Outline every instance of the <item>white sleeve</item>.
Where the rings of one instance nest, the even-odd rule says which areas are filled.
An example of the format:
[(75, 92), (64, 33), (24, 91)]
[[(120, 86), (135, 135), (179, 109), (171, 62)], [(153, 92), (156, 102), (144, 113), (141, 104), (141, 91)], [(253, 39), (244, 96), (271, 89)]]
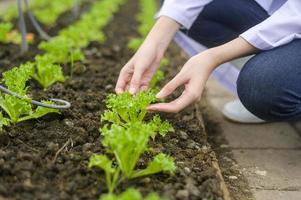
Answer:
[(191, 27), (193, 23), (196, 19), (203, 9), (205, 5), (209, 4), (209, 3), (214, 0), (165, 0), (163, 5), (159, 12), (157, 13), (156, 17), (167, 16), (173, 19), (183, 26), (187, 29)]
[(288, 43), (297, 38), (301, 38), (301, 0), (288, 0), (284, 5), (271, 16), (265, 20), (261, 23), (251, 28), (242, 34), (240, 36), (257, 48), (262, 50), (266, 50), (274, 48)]

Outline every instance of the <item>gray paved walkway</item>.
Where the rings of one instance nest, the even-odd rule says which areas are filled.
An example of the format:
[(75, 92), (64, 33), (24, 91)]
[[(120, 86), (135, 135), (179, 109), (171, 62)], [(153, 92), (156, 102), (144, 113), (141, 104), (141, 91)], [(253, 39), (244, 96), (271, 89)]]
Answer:
[[(301, 200), (301, 123), (297, 124), (283, 123), (272, 123), (257, 125), (245, 125), (234, 123), (224, 119), (220, 112), (216, 111), (215, 117), (221, 127), (222, 133), (226, 139), (237, 163), (238, 167), (241, 172), (247, 179), (256, 200)], [(216, 110), (221, 110), (224, 104), (235, 98), (230, 94), (215, 81), (210, 79), (207, 85), (207, 98), (210, 105)]]

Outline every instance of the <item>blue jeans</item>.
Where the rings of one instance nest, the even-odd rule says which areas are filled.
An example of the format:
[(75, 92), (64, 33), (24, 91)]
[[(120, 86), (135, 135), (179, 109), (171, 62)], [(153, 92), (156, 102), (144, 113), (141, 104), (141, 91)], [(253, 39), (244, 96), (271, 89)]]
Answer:
[[(260, 118), (269, 121), (296, 121), (301, 119), (301, 40), (295, 40), (290, 43), (274, 49), (260, 52), (252, 58), (246, 63), (241, 71), (237, 81), (238, 95), (244, 106), (251, 112)], [(253, 0), (215, 0), (206, 6), (203, 11), (198, 17), (192, 26), (190, 30), (181, 30), (186, 34), (198, 42), (208, 47), (212, 47), (220, 45), (229, 41), (237, 37), (243, 32), (266, 19), (270, 15)]]

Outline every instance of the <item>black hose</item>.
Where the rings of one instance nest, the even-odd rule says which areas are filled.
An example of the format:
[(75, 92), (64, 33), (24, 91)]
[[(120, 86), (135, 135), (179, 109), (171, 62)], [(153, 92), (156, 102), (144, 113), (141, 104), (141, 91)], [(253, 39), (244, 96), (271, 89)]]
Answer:
[[(50, 99), (50, 101), (52, 101), (60, 104), (61, 105), (54, 104), (50, 104), (39, 102), (40, 101), (30, 100), (30, 101), (32, 104), (43, 107), (57, 109), (67, 109), (71, 107), (71, 103), (67, 101), (59, 99)], [(11, 91), (4, 87), (5, 86), (0, 85), (0, 91), (4, 92), (5, 93), (13, 96), (20, 99), (27, 100), (28, 100), (27, 98)]]

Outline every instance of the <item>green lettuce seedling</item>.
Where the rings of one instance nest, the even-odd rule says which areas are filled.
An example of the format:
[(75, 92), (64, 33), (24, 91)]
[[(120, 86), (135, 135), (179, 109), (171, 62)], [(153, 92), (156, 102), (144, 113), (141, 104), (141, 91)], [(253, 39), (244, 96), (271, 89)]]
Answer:
[(134, 95), (134, 96), (127, 92), (120, 94), (109, 94), (106, 103), (106, 105), (109, 110), (105, 111), (105, 112), (101, 118), (101, 121), (108, 121), (114, 123), (122, 124), (132, 122), (143, 121), (145, 116), (147, 112), (146, 107), (152, 103), (156, 102), (155, 92), (154, 91), (150, 91), (146, 92), (142, 91)]
[(13, 30), (13, 24), (9, 22), (5, 22), (7, 23), (0, 23), (0, 43), (10, 43), (19, 44), (21, 41), (21, 37), (19, 33), (17, 31)]
[[(150, 138), (153, 134), (156, 128), (151, 123), (147, 124), (139, 122), (136, 122), (125, 128), (125, 127), (114, 124), (109, 128), (106, 126), (100, 130), (103, 137), (102, 144), (107, 147), (109, 152), (113, 153), (117, 163), (114, 169), (112, 165), (113, 161), (109, 160), (106, 156), (102, 155), (95, 155), (90, 158), (89, 167), (97, 167), (105, 171), (106, 176), (106, 180), (109, 190), (109, 192), (113, 192), (115, 187), (118, 180), (122, 180), (125, 178), (130, 179), (153, 174), (161, 172), (166, 172), (173, 173), (176, 168), (174, 163), (173, 158), (161, 153), (159, 155), (155, 156), (154, 160), (150, 162), (146, 168), (141, 170), (135, 170), (138, 161), (142, 154), (148, 151), (148, 143)], [(101, 162), (96, 162), (96, 160), (101, 160)]]
[(50, 41), (46, 41), (42, 42), (39, 46), (40, 49), (45, 51), (48, 54), (54, 59), (53, 62), (58, 63), (67, 63), (81, 60), (85, 59), (83, 54), (79, 48), (75, 47), (74, 42), (71, 38), (66, 37), (62, 36), (58, 36), (53, 38)]
[(0, 23), (0, 42), (5, 43), (9, 42), (8, 41), (8, 35), (12, 30), (12, 24), (10, 23)]
[[(52, 112), (59, 113), (59, 111), (55, 109), (46, 108), (42, 107), (38, 107), (34, 111), (30, 102), (30, 99), (27, 95), (27, 89), (26, 84), (34, 72), (34, 67), (32, 63), (27, 63), (22, 65), (18, 68), (14, 68), (4, 73), (3, 72), (3, 77), (2, 82), (4, 82), (6, 86), (9, 90), (18, 94), (26, 98), (27, 99), (20, 99), (10, 95), (6, 94), (0, 94), (0, 106), (3, 111), (7, 114), (8, 118), (1, 116), (0, 119), (1, 120), (0, 124), (8, 126), (11, 123), (15, 123), (31, 119), (35, 119), (43, 116), (47, 114)], [(50, 101), (45, 103), (51, 103)]]
[(102, 195), (100, 199), (101, 200), (165, 200), (161, 198), (160, 197), (160, 196), (154, 192), (149, 194), (148, 196), (144, 197), (141, 194), (138, 190), (131, 188), (130, 188), (126, 190), (126, 191), (119, 195), (111, 194)]
[(64, 82), (65, 80), (65, 78), (63, 74), (61, 66), (54, 64), (53, 65), (53, 60), (54, 60), (52, 56), (48, 54), (44, 54), (43, 56), (36, 56), (35, 59), (35, 72), (32, 77), (36, 80), (42, 85), (44, 89), (46, 89), (51, 85), (56, 82)]
[[(134, 96), (127, 92), (120, 94), (112, 94), (108, 95), (106, 104), (108, 109), (104, 113), (101, 117), (101, 122), (109, 122), (115, 124), (120, 125), (125, 127), (137, 122), (143, 122), (147, 112), (146, 107), (153, 103), (157, 101), (155, 94), (156, 94), (154, 90), (149, 91), (140, 91)], [(173, 130), (171, 124), (166, 121), (162, 121), (158, 115), (155, 115), (149, 122), (152, 126), (154, 130), (153, 135), (152, 133), (152, 138), (154, 138), (156, 133), (164, 136), (168, 132), (172, 132)]]

